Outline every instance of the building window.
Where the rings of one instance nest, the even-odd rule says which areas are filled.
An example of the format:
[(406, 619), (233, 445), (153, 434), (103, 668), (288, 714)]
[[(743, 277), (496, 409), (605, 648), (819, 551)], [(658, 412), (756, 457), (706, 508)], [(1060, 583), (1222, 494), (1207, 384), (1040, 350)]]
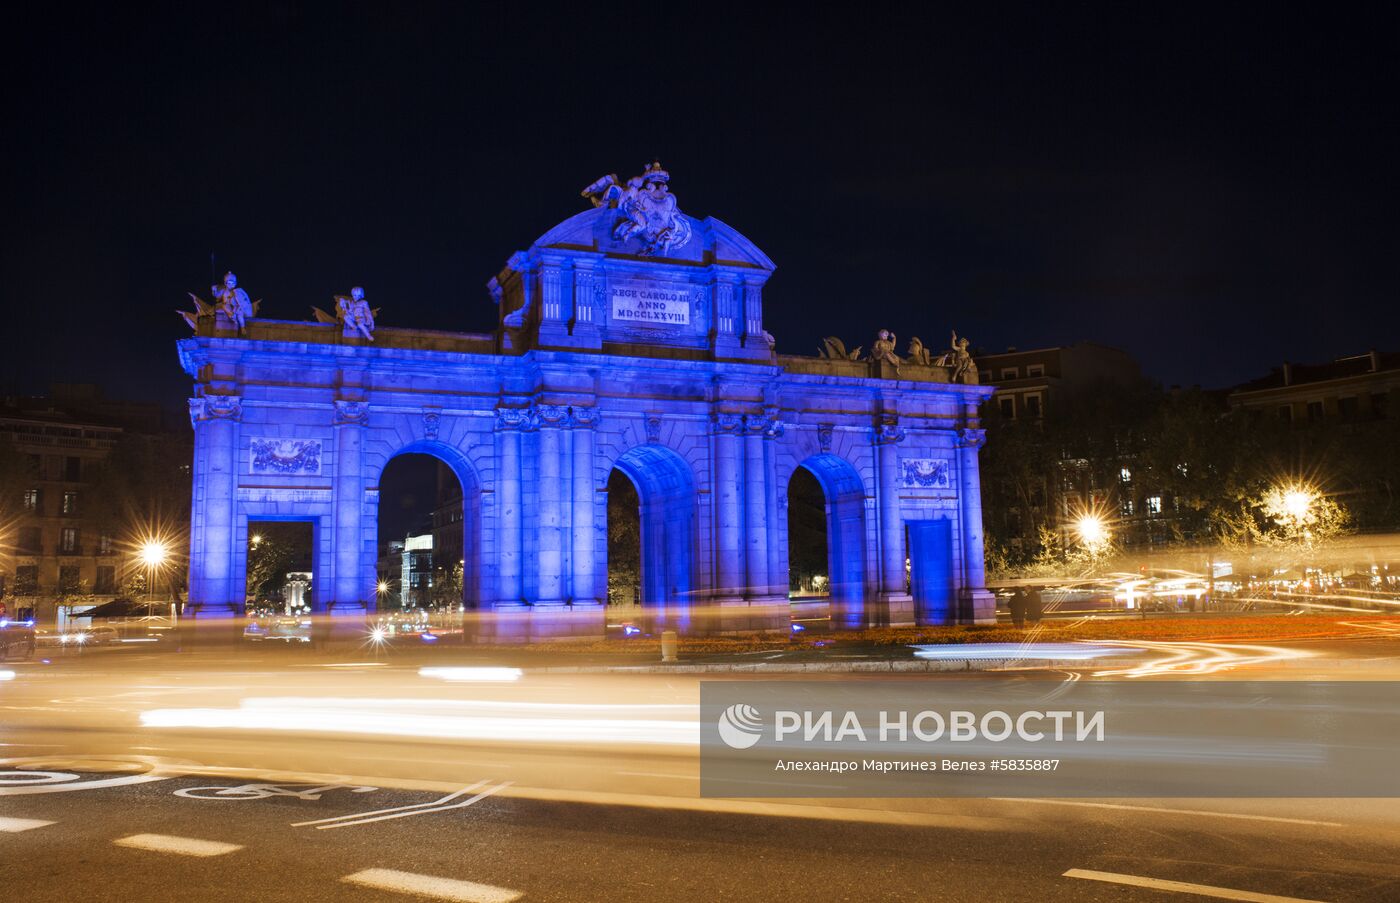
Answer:
[(39, 508), (40, 490), (36, 488), (33, 488), (24, 490), (23, 497), (23, 506), (26, 511), (37, 512)]
[(71, 482), (76, 482), (81, 481), (81, 473), (82, 467), (80, 458), (70, 456), (64, 458), (64, 465), (63, 480)]
[(1344, 421), (1351, 422), (1357, 419), (1359, 408), (1358, 399), (1355, 395), (1339, 398), (1338, 403), (1338, 410), (1339, 414)]
[(78, 500), (78, 493), (72, 490), (63, 492), (62, 501), (62, 514), (66, 516), (72, 516), (77, 514)]
[(61, 566), (59, 570), (59, 593), (65, 595), (71, 595), (79, 593), (81, 588), (80, 569), (76, 566)]
[(1310, 422), (1322, 421), (1324, 414), (1322, 401), (1311, 401), (1306, 404), (1307, 420)]
[(1146, 513), (1150, 516), (1160, 515), (1162, 511), (1162, 500), (1160, 496), (1154, 496), (1146, 498)]
[(1373, 393), (1371, 396), (1372, 412), (1375, 417), (1382, 418), (1387, 415), (1387, 404), (1388, 396), (1383, 393)]
[(1001, 371), (1001, 379), (1017, 379), (1019, 375), (1019, 368), (1003, 368)]
[(1120, 482), (1126, 484), (1131, 482), (1132, 476), (1130, 469), (1126, 467), (1121, 468), (1119, 478), (1120, 478)]
[(19, 529), (17, 543), (18, 551), (23, 554), (42, 554), (42, 543), (40, 527), (23, 527)]
[(99, 566), (96, 570), (95, 592), (98, 594), (113, 594), (115, 591), (115, 568), (111, 566)]
[(999, 399), (1000, 410), (1001, 416), (1007, 419), (1015, 419), (1015, 402), (1014, 397), (1006, 396)]
[(1044, 377), (1044, 369), (1043, 365), (1028, 365), (1026, 372), (1027, 377)]
[(34, 565), (16, 566), (15, 573), (15, 585), (14, 590), (16, 594), (21, 596), (36, 595), (38, 591), (38, 567)]
[(98, 547), (98, 554), (105, 555), (109, 555), (113, 553), (113, 541), (110, 535), (103, 534), (99, 536)]
[(1130, 498), (1123, 498), (1120, 502), (1120, 516), (1125, 517), (1132, 517), (1135, 512), (1135, 508), (1134, 501)]
[(1277, 409), (1277, 416), (1280, 421), (1291, 422), (1293, 418), (1293, 411), (1291, 405), (1280, 405)]
[(1042, 415), (1041, 402), (1041, 396), (1037, 394), (1026, 395), (1024, 399), (1027, 415), (1033, 418), (1040, 418)]
[(66, 527), (62, 529), (60, 536), (60, 553), (65, 554), (77, 554), (79, 543), (79, 532), (77, 528), (70, 527)]

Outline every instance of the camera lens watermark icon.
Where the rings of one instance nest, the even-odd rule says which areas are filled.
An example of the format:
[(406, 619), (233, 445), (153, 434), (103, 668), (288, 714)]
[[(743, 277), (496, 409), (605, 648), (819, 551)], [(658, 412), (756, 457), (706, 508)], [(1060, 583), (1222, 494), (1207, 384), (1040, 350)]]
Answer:
[(721, 714), (718, 720), (718, 729), (721, 739), (730, 747), (736, 749), (746, 749), (755, 745), (762, 736), (762, 718), (758, 710), (748, 704), (735, 704), (726, 708)]

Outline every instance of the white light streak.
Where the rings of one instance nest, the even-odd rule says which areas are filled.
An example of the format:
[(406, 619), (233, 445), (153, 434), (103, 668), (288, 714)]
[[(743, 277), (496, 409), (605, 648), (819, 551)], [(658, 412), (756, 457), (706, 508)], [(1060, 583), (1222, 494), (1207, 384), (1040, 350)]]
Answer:
[(603, 705), (369, 698), (312, 699), (294, 698), (248, 698), (236, 709), (197, 708), (148, 710), (139, 714), (142, 726), (156, 728), (197, 728), (345, 734), (561, 744), (576, 743), (662, 745), (696, 745), (699, 741), (699, 724), (692, 720), (617, 717), (622, 713), (649, 708), (680, 709), (693, 719), (694, 707)]
[(418, 676), (458, 682), (510, 682), (519, 680), (523, 674), (522, 669), (506, 667), (424, 667), (419, 669)]

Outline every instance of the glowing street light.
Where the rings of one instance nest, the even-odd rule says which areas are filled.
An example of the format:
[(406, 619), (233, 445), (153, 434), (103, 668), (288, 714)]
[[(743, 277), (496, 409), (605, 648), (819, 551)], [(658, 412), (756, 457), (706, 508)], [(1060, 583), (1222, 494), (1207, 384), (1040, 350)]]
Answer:
[(1280, 508), (1282, 513), (1298, 524), (1306, 523), (1310, 516), (1315, 498), (1314, 493), (1304, 487), (1299, 486), (1283, 487), (1280, 491)]
[(1082, 543), (1092, 554), (1096, 554), (1108, 543), (1109, 537), (1108, 527), (1102, 518), (1094, 514), (1084, 514), (1078, 518), (1075, 524), (1075, 528)]
[(153, 601), (155, 576), (157, 571), (164, 565), (169, 554), (168, 548), (164, 542), (156, 539), (148, 539), (141, 545), (138, 555), (139, 559), (145, 566), (147, 574), (147, 601)]
[(386, 581), (380, 580), (377, 585), (377, 592), (382, 595), (387, 593), (389, 589), (389, 585)]
[(158, 567), (164, 563), (168, 554), (168, 550), (164, 543), (154, 540), (149, 540), (142, 545), (140, 552), (140, 560), (149, 568)]

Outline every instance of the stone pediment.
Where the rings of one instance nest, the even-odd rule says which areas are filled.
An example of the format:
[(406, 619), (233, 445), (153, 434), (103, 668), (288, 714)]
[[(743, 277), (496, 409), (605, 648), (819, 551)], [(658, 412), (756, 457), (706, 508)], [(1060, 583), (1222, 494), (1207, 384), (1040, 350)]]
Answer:
[(642, 255), (643, 245), (639, 238), (617, 239), (613, 235), (618, 215), (615, 209), (602, 207), (583, 211), (558, 224), (535, 241), (532, 250), (580, 251), (598, 253), (611, 257), (633, 258), (645, 256), (652, 262), (728, 266), (761, 270), (771, 274), (776, 265), (750, 240), (732, 227), (714, 217), (708, 217), (702, 220), (683, 214), (678, 214), (690, 227), (692, 237), (684, 246), (668, 249), (664, 255)]

